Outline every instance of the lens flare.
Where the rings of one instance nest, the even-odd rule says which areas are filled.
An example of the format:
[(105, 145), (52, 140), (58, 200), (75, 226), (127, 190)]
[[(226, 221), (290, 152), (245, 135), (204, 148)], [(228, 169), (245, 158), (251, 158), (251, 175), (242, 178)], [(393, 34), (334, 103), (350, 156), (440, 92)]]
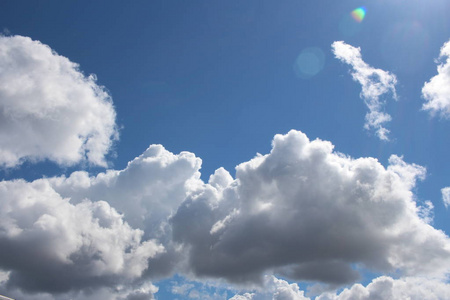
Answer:
[(351, 12), (351, 14), (354, 20), (358, 22), (362, 22), (366, 14), (366, 10), (365, 7), (359, 7)]

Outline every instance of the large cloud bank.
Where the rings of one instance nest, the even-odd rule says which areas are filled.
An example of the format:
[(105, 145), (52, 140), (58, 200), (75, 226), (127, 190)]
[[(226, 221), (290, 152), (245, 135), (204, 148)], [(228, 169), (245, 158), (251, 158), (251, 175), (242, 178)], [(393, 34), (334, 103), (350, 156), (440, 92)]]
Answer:
[(389, 130), (384, 127), (384, 124), (391, 121), (391, 116), (382, 111), (385, 103), (381, 96), (387, 93), (392, 93), (395, 100), (397, 98), (395, 88), (397, 80), (395, 75), (380, 69), (374, 68), (363, 61), (360, 48), (356, 48), (341, 41), (337, 41), (332, 44), (332, 49), (335, 56), (343, 62), (351, 66), (353, 70), (352, 75), (353, 79), (362, 85), (361, 97), (370, 111), (366, 115), (365, 129), (373, 129), (381, 140), (389, 140), (388, 136)]
[(441, 62), (437, 68), (438, 74), (425, 83), (422, 89), (422, 94), (426, 101), (423, 106), (423, 109), (428, 111), (432, 114), (438, 114), (446, 118), (450, 117), (450, 41), (449, 41), (443, 45), (440, 51), (439, 59)]
[(353, 159), (335, 152), (331, 143), (319, 140), (310, 141), (302, 132), (292, 131), (285, 135), (275, 135), (271, 154), (259, 156), (237, 167), (236, 178), (233, 182), (228, 174), (222, 170), (217, 171), (211, 182), (191, 194), (182, 204), (172, 219), (174, 239), (189, 249), (189, 267), (196, 275), (226, 278), (231, 282), (259, 281), (265, 272), (271, 270), (297, 280), (319, 281), (330, 284), (341, 284), (356, 281), (359, 273), (352, 267), (358, 265), (385, 272), (399, 271), (403, 274), (443, 274), (448, 270), (450, 261), (450, 240), (445, 234), (429, 225), (419, 215), (424, 211), (415, 203), (412, 191), (416, 179), (424, 176), (425, 171), (422, 167), (405, 163), (400, 157), (392, 156), (386, 169), (374, 158)]
[(72, 165), (86, 159), (91, 164), (106, 166), (105, 156), (117, 134), (115, 123), (115, 112), (108, 94), (104, 89), (96, 84), (95, 76), (84, 76), (79, 70), (78, 65), (55, 53), (50, 47), (26, 37), (18, 36), (0, 36), (0, 141), (0, 166), (13, 167), (28, 159), (33, 161), (47, 159), (66, 165)]
[[(333, 286), (351, 283), (358, 279), (358, 270), (366, 268), (405, 275), (443, 276), (449, 268), (450, 248), (449, 237), (427, 224), (423, 209), (417, 206), (412, 192), (416, 179), (424, 176), (425, 171), (422, 167), (405, 163), (400, 157), (393, 156), (387, 169), (373, 158), (352, 159), (334, 151), (331, 142), (319, 140), (311, 141), (300, 131), (292, 131), (287, 134), (275, 136), (270, 154), (258, 156), (238, 166), (235, 180), (225, 169), (218, 169), (206, 184), (199, 179), (201, 160), (190, 153), (172, 154), (159, 145), (153, 145), (122, 170), (111, 170), (91, 177), (85, 172), (76, 172), (68, 177), (55, 177), (26, 182), (22, 180), (3, 181), (0, 186), (1, 219), (0, 228), (2, 247), (0, 251), (0, 269), (7, 273), (1, 286), (11, 294), (43, 292), (74, 296), (74, 291), (85, 291), (78, 297), (86, 298), (88, 290), (95, 290), (96, 299), (134, 299), (139, 296), (148, 297), (158, 289), (147, 280), (169, 276), (175, 271), (196, 278), (215, 278), (238, 284), (264, 284), (267, 273), (275, 273), (294, 280), (320, 282)], [(303, 292), (280, 287), (278, 293), (303, 295)], [(66, 299), (56, 294), (49, 299)]]

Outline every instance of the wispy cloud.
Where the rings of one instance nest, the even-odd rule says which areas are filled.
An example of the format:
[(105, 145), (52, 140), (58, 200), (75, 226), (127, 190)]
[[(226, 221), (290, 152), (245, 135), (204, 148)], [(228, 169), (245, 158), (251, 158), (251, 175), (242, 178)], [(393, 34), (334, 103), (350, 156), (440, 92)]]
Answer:
[(446, 187), (441, 189), (443, 203), (447, 209), (450, 205), (450, 187)]
[(363, 61), (361, 54), (361, 49), (347, 44), (342, 41), (337, 41), (332, 44), (333, 52), (338, 59), (352, 67), (352, 76), (354, 80), (360, 83), (362, 87), (361, 96), (369, 110), (366, 116), (366, 122), (364, 127), (367, 129), (374, 129), (381, 140), (389, 140), (388, 136), (389, 130), (384, 127), (384, 124), (391, 121), (391, 116), (383, 111), (383, 107), (385, 103), (381, 96), (388, 93), (392, 93), (394, 99), (397, 99), (395, 87), (397, 80), (395, 75), (383, 70), (374, 68)]

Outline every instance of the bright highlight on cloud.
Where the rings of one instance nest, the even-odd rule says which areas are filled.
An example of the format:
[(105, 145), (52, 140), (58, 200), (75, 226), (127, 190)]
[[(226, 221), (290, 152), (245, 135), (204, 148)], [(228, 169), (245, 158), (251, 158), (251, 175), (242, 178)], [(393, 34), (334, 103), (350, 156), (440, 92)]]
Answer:
[(93, 75), (87, 77), (80, 72), (78, 65), (55, 53), (50, 47), (26, 37), (18, 36), (0, 36), (0, 166), (5, 167), (17, 166), (25, 160), (35, 161), (47, 159), (63, 165), (72, 165), (84, 160), (96, 165), (106, 166), (105, 155), (109, 151), (112, 141), (117, 138), (115, 119), (116, 115), (110, 97), (103, 87), (97, 85)]
[(439, 58), (440, 63), (437, 68), (438, 74), (425, 83), (422, 89), (422, 95), (426, 101), (423, 106), (423, 109), (429, 111), (433, 115), (438, 114), (445, 118), (450, 118), (450, 40), (441, 47)]
[(375, 130), (378, 137), (382, 140), (389, 140), (388, 136), (389, 130), (384, 127), (384, 124), (391, 121), (391, 116), (382, 111), (385, 101), (380, 97), (386, 94), (391, 93), (394, 99), (397, 99), (395, 87), (397, 80), (395, 75), (383, 70), (374, 68), (369, 65), (362, 60), (361, 49), (351, 46), (341, 41), (337, 41), (332, 44), (332, 49), (334, 54), (338, 59), (352, 67), (352, 76), (354, 80), (360, 83), (362, 87), (361, 96), (369, 110), (365, 117), (366, 121), (364, 127), (367, 129), (371, 129)]
[(354, 20), (358, 22), (362, 22), (366, 14), (366, 11), (365, 7), (361, 7), (352, 11), (351, 14)]

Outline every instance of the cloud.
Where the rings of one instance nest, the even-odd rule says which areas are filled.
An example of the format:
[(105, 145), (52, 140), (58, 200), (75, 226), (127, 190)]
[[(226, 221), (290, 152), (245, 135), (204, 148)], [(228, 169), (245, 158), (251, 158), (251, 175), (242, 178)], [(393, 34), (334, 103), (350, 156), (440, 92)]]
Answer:
[(316, 300), (342, 300), (353, 299), (364, 300), (379, 299), (381, 300), (396, 299), (427, 300), (442, 299), (446, 299), (450, 293), (450, 284), (438, 280), (434, 280), (425, 278), (411, 277), (396, 279), (387, 276), (383, 276), (374, 279), (372, 282), (365, 287), (360, 284), (354, 284), (351, 288), (343, 290), (339, 295), (335, 294), (324, 294), (316, 298)]
[(173, 239), (189, 251), (188, 270), (200, 277), (223, 278), (238, 284), (261, 282), (263, 273), (274, 272), (295, 280), (323, 282), (334, 285), (342, 285), (354, 281), (358, 275), (357, 268), (364, 267), (384, 272), (398, 272), (402, 274), (429, 274), (437, 276), (449, 271), (450, 240), (443, 232), (435, 229), (418, 215), (424, 210), (417, 206), (412, 192), (416, 179), (425, 177), (425, 168), (405, 163), (400, 157), (392, 156), (386, 169), (374, 158), (354, 159), (333, 151), (333, 146), (330, 142), (318, 140), (311, 141), (303, 133), (292, 130), (287, 135), (275, 135), (271, 154), (261, 155), (236, 167), (236, 179), (230, 182), (228, 175), (221, 169), (212, 178), (221, 185), (206, 184), (194, 191), (181, 205), (172, 219)]
[(450, 187), (446, 187), (441, 189), (443, 203), (447, 209), (450, 204)]
[(46, 181), (41, 180), (30, 183), (20, 180), (0, 182), (0, 268), (10, 272), (7, 285), (30, 291), (65, 292), (75, 288), (82, 288), (101, 286), (109, 286), (119, 282), (125, 282), (141, 276), (148, 266), (148, 259), (164, 251), (163, 247), (153, 240), (142, 240), (143, 231), (131, 228), (116, 211), (105, 201), (92, 202), (88, 200), (73, 204), (55, 192)]
[[(374, 158), (353, 159), (334, 151), (331, 142), (318, 140), (310, 141), (302, 132), (292, 131), (287, 134), (275, 136), (271, 153), (238, 165), (235, 179), (223, 168), (218, 169), (205, 184), (200, 178), (201, 160), (189, 152), (173, 154), (160, 145), (152, 145), (122, 170), (110, 170), (91, 176), (86, 172), (75, 172), (68, 176), (44, 178), (29, 182), (22, 180), (0, 182), (0, 291), (17, 298), (38, 299), (108, 299), (123, 300), (152, 298), (157, 288), (149, 282), (155, 278), (166, 278), (176, 272), (193, 279), (210, 278), (232, 282), (239, 286), (257, 283), (267, 285), (267, 274), (275, 273), (299, 281), (323, 282), (332, 286), (347, 284), (358, 279), (358, 270), (365, 267), (386, 272), (396, 272), (400, 274), (440, 276), (447, 271), (450, 248), (448, 236), (427, 224), (427, 209), (416, 206), (412, 190), (417, 179), (425, 177), (425, 168), (405, 163), (400, 157), (392, 156), (386, 169)], [(304, 293), (295, 285), (273, 279), (273, 286), (269, 289), (276, 299), (302, 299)], [(188, 290), (188, 297), (206, 297), (208, 290), (196, 287)], [(224, 297), (224, 293), (217, 290), (217, 297)]]
[(430, 79), (430, 81), (425, 83), (422, 89), (422, 95), (426, 101), (422, 108), (430, 112), (431, 115), (439, 114), (443, 117), (448, 118), (450, 117), (450, 40), (441, 47), (439, 59), (441, 61), (437, 68), (438, 74)]
[(147, 282), (139, 285), (123, 285), (115, 287), (109, 287), (103, 286), (95, 288), (73, 290), (66, 293), (56, 293), (52, 294), (48, 293), (31, 293), (15, 288), (14, 289), (10, 287), (7, 292), (3, 293), (15, 299), (40, 300), (52, 300), (56, 299), (65, 300), (145, 300), (154, 299), (154, 294), (158, 292), (159, 288), (154, 285), (150, 282)]
[(13, 167), (19, 165), (25, 160), (35, 161), (48, 159), (59, 164), (72, 165), (84, 160), (95, 165), (106, 166), (105, 156), (108, 152), (114, 139), (118, 136), (115, 121), (116, 115), (110, 97), (103, 87), (97, 85), (95, 75), (86, 76), (81, 73), (78, 65), (59, 55), (46, 45), (23, 36), (0, 36), (0, 167)]
[[(382, 276), (372, 280), (367, 286), (357, 284), (345, 289), (339, 293), (326, 292), (319, 295), (314, 299), (319, 300), (347, 300), (351, 299), (364, 300), (383, 300), (400, 299), (425, 300), (446, 299), (450, 293), (450, 284), (438, 280), (416, 277), (408, 277), (396, 279), (386, 276)], [(297, 284), (289, 284), (286, 280), (279, 279), (274, 276), (266, 276), (264, 282), (264, 287), (257, 291), (250, 293), (238, 294), (229, 299), (232, 300), (270, 300), (274, 299), (281, 300), (310, 300), (311, 298), (304, 296), (304, 292), (300, 290)]]
[[(109, 170), (90, 177), (85, 171), (71, 173), (70, 177), (65, 176), (39, 179), (32, 182), (21, 180), (0, 182), (0, 269), (9, 273), (3, 273), (5, 290), (11, 295), (18, 294), (17, 298), (30, 298), (34, 292), (61, 293), (71, 299), (115, 299), (119, 300), (146, 299), (153, 294), (155, 289), (137, 284), (142, 281), (148, 285), (150, 278), (170, 275), (183, 255), (173, 247), (171, 240), (171, 230), (167, 220), (185, 198), (189, 190), (201, 183), (199, 170), (201, 166), (201, 160), (191, 153), (185, 152), (175, 155), (159, 145), (151, 145), (143, 154), (128, 163), (124, 170)], [(62, 296), (55, 299), (67, 299)], [(25, 297), (20, 293), (28, 293)]]
[(201, 159), (188, 152), (182, 152), (176, 155), (168, 151), (161, 145), (152, 145), (138, 157), (129, 162), (126, 168), (122, 170), (110, 170), (91, 176), (85, 171), (74, 172), (68, 177), (63, 176), (46, 179), (57, 192), (63, 197), (70, 198), (72, 203), (78, 203), (87, 198), (93, 201), (106, 201), (124, 215), (124, 219), (132, 226), (144, 230), (147, 236), (161, 236), (164, 232), (158, 232), (160, 226), (172, 212), (174, 212), (185, 198), (189, 190), (200, 184), (200, 175)]
[[(81, 170), (70, 175), (39, 179), (31, 182), (22, 180), (0, 181), (0, 292), (19, 299), (46, 300), (129, 300), (152, 299), (159, 289), (151, 281), (179, 273), (193, 280), (217, 279), (218, 284), (233, 282), (235, 287), (263, 285), (254, 291), (236, 295), (231, 299), (308, 299), (298, 285), (271, 275), (276, 274), (292, 280), (325, 283), (328, 288), (351, 284), (359, 278), (359, 270), (366, 268), (408, 276), (424, 275), (439, 278), (449, 270), (450, 241), (446, 234), (430, 226), (433, 208), (430, 202), (421, 207), (416, 204), (413, 192), (417, 180), (425, 177), (425, 169), (393, 155), (386, 168), (373, 158), (351, 158), (334, 151), (331, 142), (319, 140), (310, 141), (304, 133), (293, 130), (285, 135), (275, 135), (270, 154), (260, 155), (236, 167), (236, 179), (221, 167), (205, 183), (200, 178), (201, 159), (188, 152), (172, 153), (160, 145), (152, 145), (121, 170), (109, 170), (93, 175)], [(0, 167), (15, 167), (25, 161), (50, 160), (63, 165), (72, 165), (83, 161), (102, 166), (107, 166), (105, 157), (117, 135), (114, 107), (107, 92), (96, 84), (95, 76), (83, 76), (78, 66), (40, 42), (19, 36), (0, 37)], [(335, 42), (332, 47), (337, 58), (353, 66), (353, 78), (362, 84), (361, 95), (369, 109), (366, 119), (366, 128), (374, 128), (381, 139), (387, 139), (388, 130), (382, 126), (391, 117), (381, 111), (384, 102), (379, 97), (388, 92), (395, 94), (395, 75), (370, 67), (361, 58), (360, 50), (342, 42)], [(379, 277), (366, 287), (357, 284), (339, 294), (322, 294), (320, 300), (359, 297), (401, 297), (412, 291), (421, 296), (448, 294), (448, 285), (437, 280), (408, 277), (395, 280), (389, 277)], [(225, 288), (205, 288), (191, 282), (172, 287), (172, 292), (190, 298), (215, 299), (228, 297)], [(450, 202), (447, 187), (442, 192), (445, 205)]]
[(395, 87), (397, 80), (395, 75), (383, 70), (372, 67), (362, 60), (361, 49), (351, 46), (341, 41), (337, 41), (332, 44), (333, 52), (336, 58), (349, 65), (353, 68), (352, 76), (354, 80), (360, 83), (362, 87), (361, 96), (369, 110), (365, 117), (366, 121), (364, 127), (367, 129), (374, 129), (381, 140), (389, 140), (388, 136), (389, 130), (384, 127), (384, 124), (391, 121), (391, 116), (382, 111), (385, 103), (381, 96), (388, 93), (392, 93), (394, 99), (397, 99)]
[(265, 276), (264, 281), (264, 285), (263, 289), (252, 293), (245, 293), (241, 295), (238, 294), (229, 299), (232, 300), (262, 300), (266, 299), (277, 300), (310, 300), (310, 298), (304, 296), (304, 291), (301, 291), (298, 285), (295, 283), (289, 284), (286, 280), (279, 279), (274, 276)]

